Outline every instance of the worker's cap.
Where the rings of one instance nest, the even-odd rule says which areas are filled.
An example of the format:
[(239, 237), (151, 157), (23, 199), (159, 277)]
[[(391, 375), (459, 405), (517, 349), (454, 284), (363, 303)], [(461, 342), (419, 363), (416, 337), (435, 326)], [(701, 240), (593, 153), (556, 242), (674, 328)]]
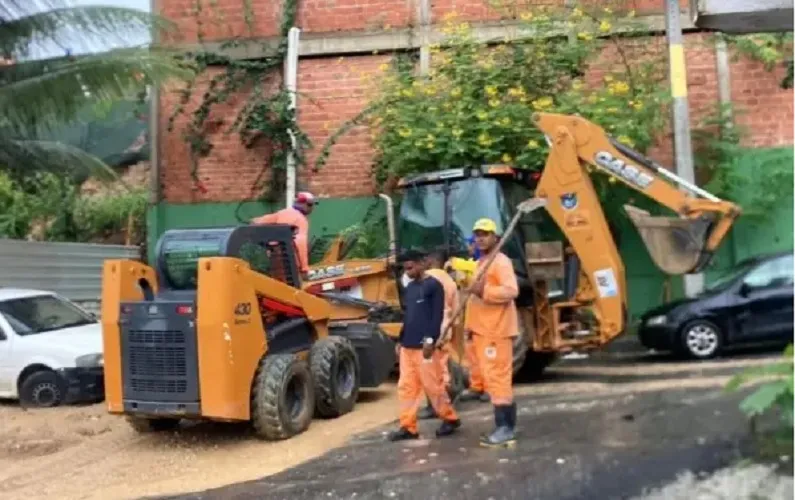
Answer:
[(300, 192), (296, 194), (295, 203), (303, 203), (309, 205), (315, 205), (318, 203), (316, 199), (312, 193), (304, 191), (305, 192)]
[(398, 257), (398, 262), (402, 263), (409, 262), (418, 262), (422, 261), (425, 257), (426, 253), (420, 250), (416, 249), (407, 249), (401, 253)]
[(485, 218), (481, 218), (475, 222), (473, 228), (473, 232), (478, 232), (478, 231), (491, 233), (498, 234), (498, 229), (496, 223), (491, 219)]

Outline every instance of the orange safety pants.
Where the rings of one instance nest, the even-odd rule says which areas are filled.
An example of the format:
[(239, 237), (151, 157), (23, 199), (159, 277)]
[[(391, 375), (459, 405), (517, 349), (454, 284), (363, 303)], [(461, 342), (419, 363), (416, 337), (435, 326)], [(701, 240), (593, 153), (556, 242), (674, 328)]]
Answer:
[(492, 404), (496, 406), (511, 405), (513, 401), (512, 384), (513, 345), (511, 337), (495, 338), (478, 334), (473, 332), (473, 346), (482, 374), (485, 390), (490, 396)]
[(481, 363), (477, 355), (477, 351), (473, 337), (465, 339), (465, 353), (469, 368), (469, 390), (473, 392), (485, 392), (485, 383), (483, 377), (481, 366)]
[(453, 408), (443, 382), (442, 361), (442, 351), (435, 349), (432, 356), (429, 360), (425, 360), (421, 349), (414, 349), (400, 348), (398, 394), (400, 409), (400, 426), (413, 433), (417, 434), (417, 413), (422, 403), (423, 393), (427, 395), (437, 415), (444, 420), (457, 420), (458, 416)]

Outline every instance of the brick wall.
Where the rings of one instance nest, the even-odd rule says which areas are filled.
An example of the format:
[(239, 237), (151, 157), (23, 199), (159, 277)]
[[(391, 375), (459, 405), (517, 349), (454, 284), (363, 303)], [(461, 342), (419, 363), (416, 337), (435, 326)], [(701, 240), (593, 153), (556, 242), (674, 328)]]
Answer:
[[(177, 203), (242, 200), (251, 196), (251, 188), (262, 168), (265, 146), (249, 149), (243, 148), (236, 133), (224, 134), (243, 102), (241, 95), (214, 109), (209, 126), (217, 130), (211, 140), (215, 147), (210, 155), (200, 161), (198, 173), (203, 187), (198, 190), (191, 179), (188, 149), (181, 137), (181, 129), (187, 122), (186, 115), (177, 121), (175, 131), (169, 134), (164, 127), (176, 101), (174, 92), (164, 91), (161, 99), (161, 179), (165, 201)], [(310, 166), (330, 134), (340, 125), (360, 112), (368, 102), (369, 79), (388, 58), (385, 54), (349, 57), (307, 58), (299, 62), (299, 123), (315, 145), (308, 158)], [(740, 59), (731, 66), (732, 98), (738, 111), (737, 122), (748, 129), (748, 146), (771, 146), (792, 144), (793, 110), (792, 91), (778, 89), (781, 74), (769, 74), (759, 63)], [(298, 21), (302, 29), (313, 32), (400, 27), (410, 23), (416, 14), (416, 0), (302, 0)], [(333, 197), (364, 196), (372, 193), (373, 185), (370, 175), (372, 156), (368, 130), (360, 127), (349, 132), (333, 149), (327, 165), (317, 173), (306, 169), (299, 174), (299, 188), (307, 187), (319, 195)], [(708, 35), (690, 34), (685, 37), (691, 122), (694, 126), (719, 102), (714, 48)], [(216, 9), (223, 12), (223, 22), (215, 22), (212, 32), (205, 22), (204, 37), (222, 39), (246, 27), (239, 7), (243, 0), (215, 0)], [(445, 13), (453, 11), (476, 19), (493, 18), (496, 11), (482, 0), (435, 0), (433, 4), (433, 17), (440, 22)], [(196, 21), (192, 10), (196, 0), (159, 0), (166, 15), (178, 21), (185, 38), (196, 37)], [(280, 1), (250, 0), (256, 8), (255, 36), (271, 36), (276, 28)], [(636, 47), (628, 51), (629, 58), (637, 58), (641, 52), (666, 51), (664, 36), (635, 39)], [(659, 144), (648, 154), (664, 165), (672, 165), (672, 143), (670, 134), (661, 134)], [(617, 55), (614, 49), (610, 48), (594, 63), (589, 73), (589, 79), (599, 79)], [(649, 11), (661, 6), (660, 0), (622, 0), (627, 6)], [(558, 0), (527, 0), (532, 3), (550, 2)], [(201, 84), (194, 95), (201, 96)]]

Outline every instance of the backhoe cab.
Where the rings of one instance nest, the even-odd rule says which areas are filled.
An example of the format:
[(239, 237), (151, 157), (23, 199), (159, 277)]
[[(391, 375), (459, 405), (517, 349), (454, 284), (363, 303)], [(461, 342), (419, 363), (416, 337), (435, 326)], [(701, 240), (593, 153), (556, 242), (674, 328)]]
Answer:
[(102, 309), (106, 405), (110, 413), (125, 415), (136, 430), (145, 431), (174, 428), (182, 418), (250, 422), (259, 436), (268, 439), (285, 439), (307, 429), (314, 414), (332, 418), (353, 410), (360, 387), (376, 387), (385, 380), (395, 359), (392, 342), (376, 328), (345, 329), (329, 327), (331, 308), (325, 300), (302, 291), (290, 225), (259, 225), (226, 228), (167, 231), (158, 242), (154, 268), (133, 260), (108, 260), (104, 262)]

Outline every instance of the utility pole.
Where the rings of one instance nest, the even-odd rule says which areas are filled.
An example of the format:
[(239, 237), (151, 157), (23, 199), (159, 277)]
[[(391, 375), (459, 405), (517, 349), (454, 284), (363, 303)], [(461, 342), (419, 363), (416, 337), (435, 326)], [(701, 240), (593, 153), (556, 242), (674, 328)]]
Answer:
[[(669, 51), (669, 71), (671, 88), (674, 136), (674, 149), (677, 175), (694, 184), (695, 180), (691, 139), (689, 110), (687, 94), (687, 82), (684, 47), (680, 18), (679, 0), (666, 0), (666, 34)], [(702, 291), (704, 285), (703, 274), (684, 275), (684, 285), (685, 293), (689, 298)]]

